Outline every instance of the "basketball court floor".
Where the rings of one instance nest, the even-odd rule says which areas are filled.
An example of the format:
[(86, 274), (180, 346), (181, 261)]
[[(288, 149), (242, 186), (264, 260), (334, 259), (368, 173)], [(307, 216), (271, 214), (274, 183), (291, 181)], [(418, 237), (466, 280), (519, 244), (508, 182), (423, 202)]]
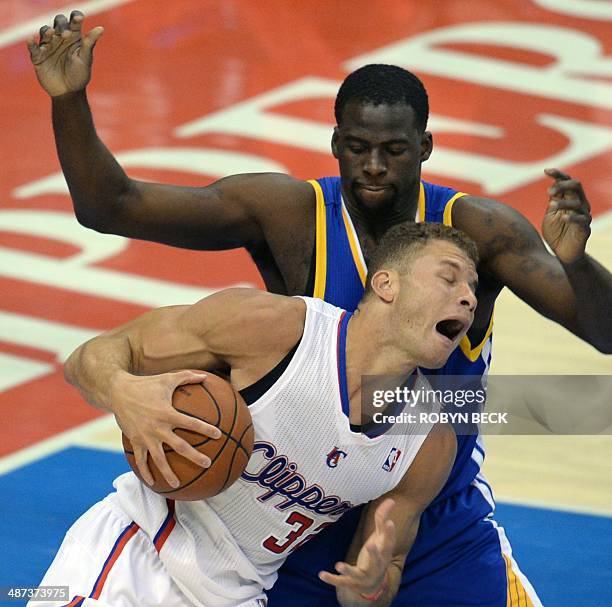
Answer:
[[(539, 227), (547, 199), (543, 167), (557, 166), (583, 181), (593, 209), (594, 222), (588, 252), (612, 268), (612, 4), (601, 0), (442, 0), (432, 3), (386, 0), (172, 0), (91, 0), (70, 5), (55, 0), (4, 0), (0, 5), (0, 55), (4, 84), (0, 105), (0, 403), (0, 587), (37, 585), (71, 521), (111, 490), (111, 480), (126, 468), (113, 419), (85, 405), (62, 378), (61, 362), (81, 342), (154, 306), (193, 302), (216, 289), (239, 284), (262, 286), (252, 263), (243, 251), (206, 253), (180, 250), (88, 231), (76, 222), (54, 150), (48, 99), (36, 82), (23, 40), (59, 13), (78, 8), (86, 14), (86, 28), (102, 24), (106, 30), (97, 47), (89, 96), (99, 134), (130, 174), (141, 179), (196, 185), (237, 172), (285, 171), (303, 179), (338, 173), (329, 149), (335, 91), (346, 73), (364, 63), (397, 63), (420, 74), (429, 90), (435, 150), (423, 169), (425, 179), (501, 200), (517, 208)], [(499, 522), (505, 526), (520, 565), (538, 590), (545, 606), (612, 606), (612, 426), (588, 436), (556, 435), (534, 424), (529, 434), (488, 436), (484, 470), (496, 492)], [(505, 290), (496, 309), (492, 374), (560, 376), (612, 374), (612, 360), (543, 318)], [(612, 408), (612, 393), (602, 394)]]

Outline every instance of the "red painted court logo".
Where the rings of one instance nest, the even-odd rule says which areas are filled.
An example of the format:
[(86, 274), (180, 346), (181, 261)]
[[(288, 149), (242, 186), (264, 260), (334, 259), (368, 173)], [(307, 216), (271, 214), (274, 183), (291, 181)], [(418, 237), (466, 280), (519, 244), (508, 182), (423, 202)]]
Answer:
[(333, 468), (337, 467), (339, 461), (347, 456), (347, 453), (335, 447), (327, 454), (327, 458), (326, 462), (328, 467)]
[(396, 448), (392, 448), (389, 453), (385, 461), (382, 466), (382, 469), (389, 472), (392, 471), (401, 456), (402, 451)]

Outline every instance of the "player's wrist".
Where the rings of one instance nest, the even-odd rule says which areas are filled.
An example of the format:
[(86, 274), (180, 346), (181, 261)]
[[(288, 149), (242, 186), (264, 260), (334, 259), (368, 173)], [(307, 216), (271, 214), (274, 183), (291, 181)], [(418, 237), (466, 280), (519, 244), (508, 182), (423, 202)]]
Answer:
[(360, 598), (366, 601), (371, 602), (375, 602), (380, 599), (386, 590), (388, 585), (387, 580), (387, 574), (385, 573), (381, 583), (373, 592), (365, 593), (358, 593)]
[(562, 256), (556, 255), (562, 265), (566, 271), (579, 271), (583, 269), (588, 263), (588, 259), (586, 251), (582, 251), (582, 252), (570, 258)]
[(55, 93), (48, 92), (49, 97), (50, 97), (54, 105), (70, 104), (76, 101), (82, 100), (86, 95), (86, 86), (85, 86), (77, 90), (67, 90)]
[(116, 413), (114, 406), (113, 406), (117, 399), (117, 395), (124, 395), (126, 390), (126, 386), (135, 376), (126, 370), (118, 367), (117, 369), (113, 370), (107, 383), (108, 387), (104, 396), (102, 404), (110, 411)]

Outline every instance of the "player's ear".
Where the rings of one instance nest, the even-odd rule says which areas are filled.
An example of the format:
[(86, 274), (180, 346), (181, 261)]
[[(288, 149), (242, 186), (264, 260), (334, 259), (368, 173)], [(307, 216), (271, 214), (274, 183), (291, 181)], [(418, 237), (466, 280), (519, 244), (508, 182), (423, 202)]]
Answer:
[(331, 148), (334, 158), (338, 159), (339, 157), (338, 145), (339, 135), (338, 128), (337, 125), (334, 129), (332, 136), (331, 143)]
[(421, 150), (420, 161), (423, 162), (427, 160), (430, 156), (432, 152), (433, 148), (433, 138), (432, 133), (425, 130), (421, 138)]
[(371, 279), (371, 285), (374, 292), (380, 299), (386, 303), (391, 303), (394, 299), (396, 294), (395, 289), (396, 280), (395, 277), (396, 273), (392, 270), (380, 270), (374, 274)]

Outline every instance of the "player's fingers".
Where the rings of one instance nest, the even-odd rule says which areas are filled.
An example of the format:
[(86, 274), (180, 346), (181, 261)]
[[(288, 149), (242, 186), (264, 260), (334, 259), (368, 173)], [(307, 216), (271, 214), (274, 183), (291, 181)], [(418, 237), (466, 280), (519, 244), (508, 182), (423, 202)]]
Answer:
[(84, 18), (84, 14), (80, 11), (77, 10), (73, 10), (70, 15), (69, 29), (74, 32), (80, 32), (82, 23)]
[(393, 555), (393, 552), (395, 548), (396, 540), (395, 524), (392, 520), (388, 519), (381, 523), (375, 535), (370, 538), (366, 544), (371, 559), (377, 559), (376, 562), (386, 568)]
[(30, 54), (32, 61), (36, 61), (40, 55), (40, 49), (36, 41), (36, 37), (33, 35), (26, 38), (26, 44)]
[(336, 576), (327, 572), (323, 571), (322, 571), (318, 573), (318, 575), (319, 579), (326, 583), (330, 584), (331, 585), (335, 585), (335, 579), (340, 576)]
[(383, 557), (384, 545), (383, 547), (384, 538), (378, 538), (378, 542), (373, 539), (367, 542), (364, 547), (370, 556), (370, 562), (377, 566), (383, 561)]
[(82, 45), (80, 51), (82, 58), (87, 61), (91, 61), (91, 56), (95, 45), (104, 32), (104, 27), (98, 26), (90, 31), (87, 35), (82, 38)]
[(584, 192), (581, 182), (573, 179), (570, 179), (556, 182), (549, 188), (549, 195), (553, 198), (566, 200), (578, 200), (586, 212), (590, 212), (590, 204)]
[(555, 210), (570, 210), (578, 212), (581, 211), (588, 212), (588, 211), (580, 200), (576, 198), (571, 198), (565, 199), (561, 198), (554, 198), (550, 200), (549, 207)]
[(574, 213), (569, 213), (562, 216), (563, 222), (578, 224), (585, 227), (589, 226), (592, 220), (591, 216), (586, 216), (582, 214)]
[(178, 436), (173, 432), (164, 441), (178, 453), (182, 456), (203, 468), (208, 468), (211, 464), (211, 459), (207, 456), (201, 453), (186, 441)]
[(147, 450), (142, 447), (134, 446), (132, 442), (132, 444), (134, 451), (134, 456), (137, 467), (143, 479), (147, 484), (152, 485), (154, 481), (153, 477), (148, 465)]
[[(174, 426), (193, 431), (208, 437), (215, 439), (220, 438), (222, 434), (220, 430), (214, 426), (198, 418), (176, 411), (172, 417), (172, 422)], [(203, 372), (187, 370), (176, 373), (173, 379), (174, 386), (183, 386), (197, 383), (201, 383), (206, 380), (207, 374)]]
[(371, 556), (376, 557), (379, 555), (380, 551), (378, 543), (374, 538), (372, 538), (366, 542), (364, 546), (364, 548), (370, 555)]
[(366, 543), (364, 547), (367, 552), (369, 557), (367, 573), (369, 577), (378, 576), (386, 570), (393, 555), (394, 542), (387, 538), (379, 538), (378, 542), (373, 540)]
[(562, 180), (570, 179), (570, 176), (556, 168), (546, 168), (545, 170), (544, 168), (544, 173), (548, 176), (553, 178), (554, 179), (564, 179)]
[(61, 14), (55, 16), (53, 27), (55, 32), (61, 35), (64, 31), (68, 30), (68, 20), (65, 15)]
[(575, 193), (579, 195), (583, 193), (582, 184), (579, 180), (573, 179), (566, 179), (555, 181), (549, 188), (549, 194), (553, 195), (564, 195), (568, 194)]
[(333, 586), (337, 587), (341, 587), (355, 589), (355, 583), (349, 578), (343, 576), (330, 573), (325, 571), (321, 571), (318, 575), (319, 579), (324, 582)]
[(356, 566), (343, 562), (339, 562), (335, 564), (335, 568), (338, 573), (348, 579), (351, 579), (353, 584), (366, 586), (370, 585), (372, 577), (371, 572), (363, 570)]
[(342, 579), (341, 576), (335, 575), (325, 571), (321, 571), (318, 575), (319, 579), (324, 582), (331, 585), (336, 586), (338, 585), (337, 582)]
[(39, 45), (41, 46), (50, 42), (54, 34), (54, 30), (47, 25), (43, 25), (39, 30), (39, 39), (40, 37)]
[(177, 477), (172, 470), (169, 465), (161, 443), (157, 442), (149, 446), (149, 452), (153, 461), (157, 467), (162, 476), (170, 486), (175, 488), (179, 486), (180, 483)]
[(41, 35), (39, 46), (41, 49), (41, 51), (47, 54), (54, 52), (57, 48), (57, 47), (61, 42), (62, 38), (54, 28), (50, 27), (47, 27)]
[(174, 410), (170, 420), (174, 428), (180, 428), (192, 431), (213, 439), (219, 439), (222, 435), (221, 431), (216, 427), (200, 419), (176, 410)]
[(173, 374), (175, 382), (175, 387), (183, 385), (192, 384), (203, 383), (207, 377), (207, 373), (202, 371), (190, 370), (186, 370), (184, 371), (180, 371)]

